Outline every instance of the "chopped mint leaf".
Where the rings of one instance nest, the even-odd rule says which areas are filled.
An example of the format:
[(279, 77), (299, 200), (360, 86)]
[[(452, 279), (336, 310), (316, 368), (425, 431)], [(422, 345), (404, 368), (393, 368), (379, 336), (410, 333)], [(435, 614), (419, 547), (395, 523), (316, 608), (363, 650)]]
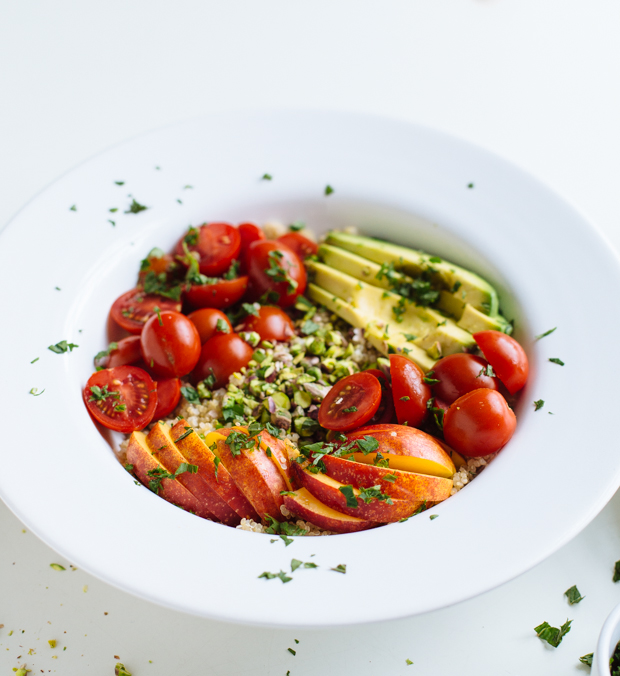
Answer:
[(580, 593), (575, 585), (565, 591), (564, 595), (566, 596), (570, 605), (576, 604), (580, 602), (584, 597)]
[(57, 563), (53, 563), (49, 566), (53, 569), (59, 571), (64, 571), (67, 569), (61, 565)]
[(592, 666), (593, 658), (593, 653), (590, 653), (579, 657), (579, 661), (584, 664), (591, 667)]
[(294, 656), (296, 655), (296, 651), (294, 649), (290, 648), (286, 649)]
[(297, 221), (289, 225), (289, 229), (294, 232), (300, 231), (301, 230), (305, 228), (306, 226), (305, 222), (299, 221)]
[(551, 362), (557, 364), (561, 366), (564, 366), (565, 364), (561, 359), (557, 358), (549, 358), (549, 362)]
[(286, 534), (281, 533), (279, 536), (282, 539), (285, 544), (285, 546), (288, 546), (293, 543), (293, 539), (288, 537)]
[(541, 409), (544, 405), (544, 400), (540, 399), (535, 401), (534, 402), (535, 411), (537, 411)]
[(264, 180), (271, 181), (273, 177), (272, 176), (271, 174), (265, 173), (261, 178), (261, 180)]
[(200, 404), (200, 398), (196, 389), (191, 385), (189, 384), (181, 387), (181, 393), (188, 402), (192, 404)]
[(539, 340), (551, 334), (555, 331), (556, 331), (557, 327), (555, 327), (543, 333), (536, 336), (535, 335), (535, 340)]
[(75, 204), (71, 206), (69, 210), (74, 211), (74, 212), (77, 211), (77, 208)]
[(343, 409), (343, 413), (350, 413), (357, 412), (357, 410), (358, 410), (356, 406), (353, 406)]
[(433, 514), (429, 516), (429, 517), (431, 521), (437, 518), (438, 518), (439, 515), (437, 514)]
[(126, 183), (123, 181), (115, 181), (115, 184), (118, 186), (122, 186)]
[(132, 198), (132, 202), (128, 210), (123, 213), (133, 213), (135, 214), (145, 210), (149, 208), (148, 207), (141, 204), (136, 201), (135, 198)]
[(39, 396), (44, 393), (45, 389), (38, 391), (38, 388), (34, 387), (29, 390), (29, 393), (34, 396)]
[(293, 558), (291, 561), (291, 572), (293, 572), (302, 565), (303, 562), (297, 559)]
[(344, 574), (346, 574), (346, 564), (340, 564), (335, 567), (330, 569), (330, 570)]
[(326, 185), (324, 192), (325, 195), (327, 196), (333, 193), (334, 191), (334, 190), (330, 185)]
[(346, 500), (346, 506), (350, 508), (358, 508), (359, 506), (356, 498), (354, 492), (352, 485), (348, 485), (344, 486), (340, 486), (338, 490), (345, 496)]
[(361, 451), (365, 455), (377, 451), (379, 447), (379, 443), (373, 436), (365, 435), (363, 439), (356, 440), (356, 444)]
[(278, 578), (283, 582), (281, 583), (286, 583), (292, 580), (294, 578), (289, 577), (285, 572), (281, 570), (280, 572), (275, 574), (270, 572), (265, 571), (260, 575), (258, 577), (259, 579), (264, 578), (268, 580)]
[(473, 189), (474, 187), (474, 183), (468, 183), (467, 186), (468, 189)]
[(79, 347), (77, 344), (69, 343), (65, 340), (64, 340), (54, 345), (49, 346), (48, 349), (55, 353), (60, 354), (67, 353), (65, 352), (71, 351), (75, 348)]
[(431, 256), (428, 260), (432, 263), (441, 263), (442, 261), (443, 260), (439, 257), (435, 256)]
[(545, 641), (554, 648), (557, 648), (565, 635), (569, 632), (572, 620), (568, 620), (559, 628), (551, 627), (548, 622), (544, 622), (536, 627), (534, 629), (540, 639)]
[(393, 474), (386, 474), (383, 478), (384, 481), (387, 481), (391, 483), (395, 482), (397, 477)]
[(410, 342), (415, 340), (416, 338), (417, 337), (413, 334), (409, 333), (403, 333), (404, 337), (405, 335), (406, 340)]
[(492, 364), (487, 364), (487, 366), (482, 368), (476, 377), (477, 378), (484, 376), (495, 377), (496, 375), (491, 365)]
[(413, 665), (413, 662), (409, 659), (407, 657), (406, 662), (406, 664), (409, 665)]
[(615, 562), (613, 580), (613, 582), (617, 582), (620, 581), (620, 561), (616, 561), (618, 562)]

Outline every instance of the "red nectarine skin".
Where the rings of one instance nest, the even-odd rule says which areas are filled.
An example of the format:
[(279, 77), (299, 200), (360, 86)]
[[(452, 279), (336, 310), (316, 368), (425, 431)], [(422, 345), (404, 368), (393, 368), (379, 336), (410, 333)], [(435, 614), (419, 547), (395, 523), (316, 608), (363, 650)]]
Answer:
[[(197, 473), (184, 472), (177, 477), (178, 481), (197, 497), (214, 515), (217, 520), (229, 526), (235, 526), (240, 523), (241, 517), (216, 493), (212, 490), (202, 476)], [(170, 473), (174, 473), (182, 463), (187, 462), (186, 458), (181, 454), (172, 441), (169, 427), (158, 423), (152, 428), (147, 437), (147, 442), (154, 456)]]
[(338, 533), (351, 533), (375, 527), (379, 524), (340, 513), (322, 503), (309, 493), (306, 488), (301, 488), (292, 495), (284, 495), (284, 505), (288, 510), (302, 519), (322, 529)]
[[(168, 501), (203, 518), (214, 520), (214, 517), (194, 495), (179, 483), (177, 479), (162, 479), (158, 495)], [(148, 487), (152, 477), (148, 476), (148, 472), (158, 468), (165, 469), (150, 453), (144, 439), (143, 446), (138, 440), (136, 436), (143, 433), (135, 432), (131, 435), (127, 450), (126, 459), (129, 464), (133, 465), (133, 471), (142, 484)]]
[(187, 462), (198, 466), (198, 474), (223, 501), (242, 518), (252, 519), (258, 521), (259, 517), (252, 505), (238, 487), (223, 463), (219, 463), (216, 475), (215, 466), (216, 457), (195, 432), (181, 438), (186, 432), (187, 422), (182, 419), (177, 422), (171, 430), (172, 438), (177, 440), (175, 444), (179, 451), (184, 457)]

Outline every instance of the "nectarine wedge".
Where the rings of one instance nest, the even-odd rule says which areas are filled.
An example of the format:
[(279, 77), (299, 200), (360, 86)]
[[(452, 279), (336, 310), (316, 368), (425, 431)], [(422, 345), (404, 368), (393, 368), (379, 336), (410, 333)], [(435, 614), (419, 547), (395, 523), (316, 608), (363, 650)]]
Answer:
[(350, 516), (337, 511), (322, 503), (305, 488), (301, 488), (292, 495), (288, 494), (284, 496), (284, 505), (291, 512), (300, 518), (311, 523), (320, 528), (338, 533), (346, 533), (355, 532), (371, 528), (379, 524), (370, 521)]
[[(145, 436), (142, 432), (133, 432), (130, 438), (126, 455), (127, 463), (132, 464), (135, 475), (147, 488), (155, 476), (149, 476), (148, 471), (159, 470), (164, 473), (166, 469), (151, 455)], [(176, 479), (163, 478), (157, 493), (166, 500), (201, 517), (213, 520), (215, 516), (199, 501), (197, 497), (188, 490)]]

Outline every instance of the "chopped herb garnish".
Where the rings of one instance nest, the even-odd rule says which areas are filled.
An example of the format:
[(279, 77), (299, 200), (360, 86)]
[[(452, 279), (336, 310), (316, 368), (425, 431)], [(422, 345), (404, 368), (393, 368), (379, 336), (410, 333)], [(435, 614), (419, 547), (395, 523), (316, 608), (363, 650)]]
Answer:
[(535, 335), (535, 340), (538, 340), (547, 336), (553, 333), (557, 328), (558, 327), (555, 327), (543, 333), (536, 336)]
[(71, 206), (69, 210), (74, 212), (77, 211), (77, 208), (75, 204)]
[(484, 376), (495, 377), (495, 373), (491, 365), (492, 364), (487, 364), (487, 366), (482, 368), (476, 377), (477, 378)]
[(410, 342), (415, 340), (416, 338), (417, 337), (413, 334), (409, 333), (403, 333), (403, 336), (404, 334), (406, 340)]
[(218, 471), (219, 465), (221, 461), (219, 457), (218, 456), (214, 456), (214, 472), (216, 479), (217, 482), (218, 480)]
[(113, 226), (117, 225), (116, 224), (116, 222), (110, 219), (108, 219), (108, 222)]
[(271, 181), (273, 177), (272, 176), (271, 174), (266, 173), (262, 175), (261, 180), (264, 180)]
[(346, 500), (346, 506), (350, 508), (358, 508), (359, 506), (356, 498), (354, 492), (353, 485), (347, 485), (345, 486), (341, 486), (338, 490), (345, 496)]
[(467, 188), (469, 189), (473, 189), (474, 187), (474, 183), (469, 183), (468, 185), (467, 183)]
[(116, 350), (118, 347), (118, 342), (111, 342), (106, 350), (100, 351), (95, 355), (94, 360), (95, 366), (99, 365), (97, 362), (101, 360), (110, 355), (112, 351)]
[(591, 667), (592, 666), (593, 658), (593, 653), (590, 653), (579, 657), (579, 661), (584, 664)]
[(423, 377), (423, 382), (430, 385), (436, 384), (440, 382), (440, 380), (438, 379), (436, 379), (426, 376)]
[(540, 399), (535, 401), (534, 402), (535, 411), (537, 411), (541, 409), (544, 405), (544, 400)]
[(110, 208), (109, 211), (110, 213), (114, 213), (118, 212), (118, 208)]
[(546, 621), (534, 628), (534, 630), (540, 639), (545, 641), (554, 648), (557, 648), (565, 635), (569, 632), (572, 620), (568, 620), (559, 628), (551, 627)]
[(127, 408), (125, 404), (118, 404), (114, 407), (114, 411), (118, 412), (122, 412), (126, 410), (126, 408)]
[(192, 404), (200, 404), (200, 398), (196, 389), (189, 384), (181, 387), (181, 393), (188, 402)]
[(327, 196), (333, 193), (334, 191), (334, 190), (331, 185), (326, 185), (324, 192), (325, 195)]
[(39, 359), (39, 357), (38, 357), (34, 359), (29, 363), (32, 364), (38, 361)]
[(115, 676), (132, 676), (132, 675), (126, 668), (123, 664), (119, 662), (119, 663), (116, 664), (115, 669), (115, 673), (114, 671)]
[(216, 327), (216, 331), (219, 332), (224, 333), (228, 333), (230, 332), (230, 328), (227, 322), (220, 318), (218, 319), (217, 320)]
[(108, 397), (112, 397), (114, 399), (119, 399), (121, 394), (117, 391), (108, 391), (108, 386), (107, 384), (100, 387), (95, 385), (90, 388), (91, 395), (88, 401), (105, 401)]
[(439, 515), (437, 514), (431, 514), (429, 517), (431, 521), (437, 518), (438, 518)]
[(60, 564), (56, 563), (53, 563), (49, 566), (53, 569), (59, 571), (64, 571), (67, 569)]
[(413, 662), (409, 659), (407, 657), (406, 662), (406, 664), (409, 665), (413, 665)]
[(321, 328), (319, 324), (309, 319), (302, 324), (300, 331), (304, 335), (311, 335), (317, 332)]
[(296, 655), (296, 651), (291, 648), (286, 649), (293, 655), (295, 656)]
[(358, 447), (364, 455), (374, 452), (379, 449), (379, 444), (377, 440), (373, 436), (365, 435), (363, 439), (359, 439), (355, 442)]
[(297, 221), (289, 225), (289, 229), (294, 232), (297, 232), (305, 228), (306, 226), (305, 222), (299, 221)]
[(134, 469), (134, 465), (128, 463), (124, 465), (125, 470), (131, 473)]
[(156, 314), (158, 318), (158, 322), (160, 326), (163, 326), (163, 321), (161, 315), (161, 311), (159, 307), (158, 306), (154, 306), (156, 307), (153, 307), (153, 310)]
[(174, 443), (176, 443), (181, 440), (186, 438), (188, 436), (193, 432), (193, 428), (191, 427), (187, 427), (186, 425), (185, 430), (185, 432), (180, 436), (176, 439), (175, 438)]
[(232, 431), (225, 440), (225, 444), (229, 446), (232, 455), (236, 456), (240, 455), (242, 449), (253, 449), (256, 445), (256, 438), (251, 437), (243, 432), (237, 431)]
[(44, 389), (38, 392), (38, 388), (34, 387), (29, 390), (29, 393), (34, 396), (40, 396), (46, 390)]
[(442, 261), (443, 260), (439, 257), (435, 256), (431, 256), (428, 260), (432, 263), (441, 263)]
[(148, 207), (141, 204), (136, 201), (135, 198), (132, 198), (132, 202), (128, 210), (123, 213), (133, 213), (135, 214), (145, 210), (149, 208)]
[(122, 186), (126, 183), (123, 181), (115, 181), (115, 184), (118, 186)]
[(576, 604), (580, 602), (584, 597), (580, 593), (577, 587), (574, 585), (566, 591), (564, 594), (567, 598), (570, 605)]
[(268, 580), (278, 578), (284, 583), (290, 582), (293, 578), (288, 576), (282, 569), (279, 573), (273, 573), (265, 571), (260, 575), (258, 577), (259, 579), (264, 578)]
[(399, 401), (409, 401), (410, 399), (410, 397), (405, 395), (405, 396), (400, 397)]
[(79, 347), (77, 344), (69, 343), (65, 340), (64, 340), (54, 345), (49, 345), (48, 349), (55, 353), (60, 354), (67, 353), (65, 352), (71, 351), (75, 348)]
[(557, 358), (549, 358), (549, 362), (551, 362), (557, 364), (561, 366), (564, 366), (565, 364), (561, 359)]
[(348, 413), (357, 412), (357, 410), (358, 410), (356, 406), (353, 406), (343, 409), (343, 413)]
[(260, 304), (256, 303), (243, 303), (242, 306), (243, 310), (249, 315), (259, 317)]
[(383, 478), (383, 480), (391, 483), (395, 482), (397, 478), (396, 475), (392, 474), (386, 474)]
[(335, 567), (330, 569), (330, 570), (344, 574), (346, 574), (346, 564), (340, 564)]
[(615, 562), (613, 578), (613, 582), (617, 582), (620, 581), (620, 561), (616, 561), (618, 562)]
[(378, 485), (372, 487), (360, 489), (359, 492), (359, 498), (363, 500), (368, 505), (373, 499), (380, 501), (384, 501), (389, 505), (393, 504), (392, 499), (387, 495), (381, 492), (380, 486)]

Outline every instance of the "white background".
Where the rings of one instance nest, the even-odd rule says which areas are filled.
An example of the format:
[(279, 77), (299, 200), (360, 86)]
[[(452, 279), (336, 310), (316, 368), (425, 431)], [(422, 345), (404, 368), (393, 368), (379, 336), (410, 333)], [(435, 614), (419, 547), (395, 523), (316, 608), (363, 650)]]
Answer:
[[(132, 135), (205, 112), (249, 108), (315, 108), (373, 112), (438, 127), (493, 150), (536, 175), (585, 211), (620, 250), (620, 3), (616, 0), (287, 0), (68, 1), (0, 0), (0, 228), (38, 191), (80, 161)], [(620, 599), (620, 586), (611, 582), (614, 561), (620, 559), (620, 494), (616, 496), (600, 516), (570, 544), (531, 572), (499, 589), (458, 606), (409, 620), (328, 631), (287, 631), (233, 626), (189, 617), (139, 601), (71, 568), (33, 535), (0, 503), (0, 642), (0, 674), (26, 662), (34, 673), (113, 675), (117, 654), (135, 676), (168, 676), (176, 674), (307, 676), (354, 673), (359, 676), (519, 674), (528, 676), (588, 673), (577, 658), (593, 650), (603, 618)], [(605, 366), (596, 362), (595, 327), (587, 333), (584, 357), (592, 360), (592, 391), (574, 393), (584, 401), (584, 424), (596, 424), (596, 375)], [(384, 571), (369, 571), (368, 595), (398, 593), (408, 580), (392, 574), (388, 559)], [(537, 639), (532, 628), (545, 620), (558, 627), (569, 616), (574, 626), (556, 651)], [(579, 467), (558, 467), (557, 481), (569, 481), (579, 490)], [(568, 606), (562, 592), (575, 583), (587, 598), (577, 606)], [(2, 318), (2, 332), (19, 330), (17, 318)], [(18, 280), (3, 280), (4, 292), (18, 293)], [(28, 275), (28, 233), (24, 233), (24, 273)], [(4, 439), (25, 455), (28, 449), (15, 439)], [(614, 312), (615, 290), (603, 290)], [(172, 585), (183, 585), (181, 561)], [(51, 570), (50, 562), (64, 563), (67, 572)], [(544, 496), (533, 496), (540, 501), (540, 519), (545, 520)], [(57, 639), (58, 648), (50, 649), (48, 639)], [(454, 576), (460, 575), (455, 552)], [(592, 321), (584, 313), (584, 330)]]

